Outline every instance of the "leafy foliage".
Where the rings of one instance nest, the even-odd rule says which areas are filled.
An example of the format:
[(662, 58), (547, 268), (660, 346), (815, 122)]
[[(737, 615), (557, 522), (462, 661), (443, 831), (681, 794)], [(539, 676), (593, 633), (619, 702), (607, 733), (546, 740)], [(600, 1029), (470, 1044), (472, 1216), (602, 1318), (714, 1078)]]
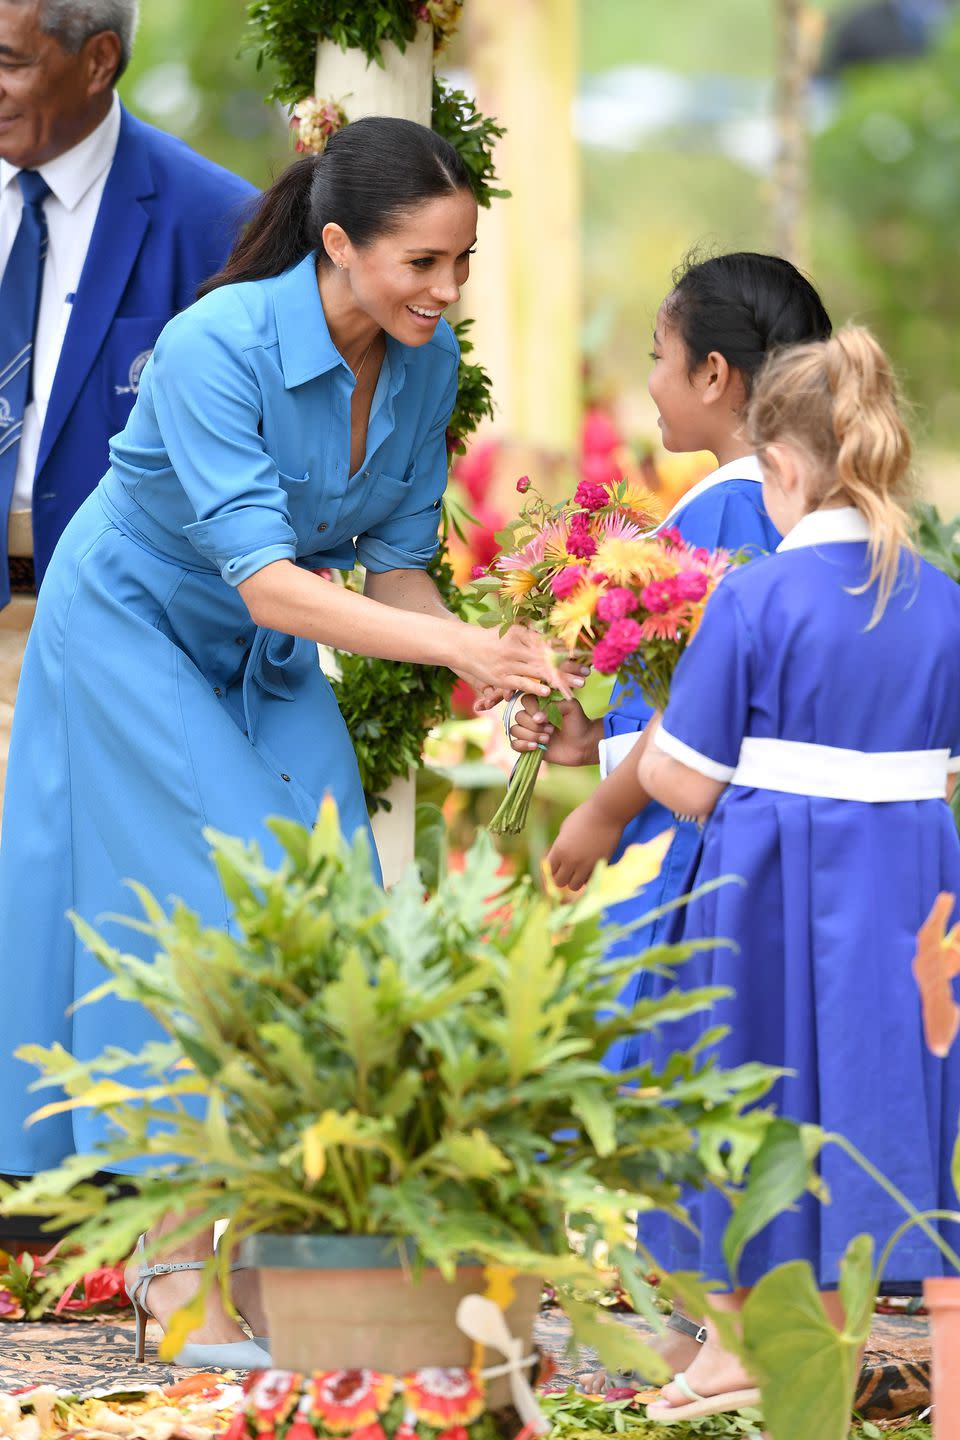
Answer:
[[(391, 782), (419, 766), (426, 734), (451, 714), (451, 697), (457, 678), (449, 669), (367, 657), (338, 651), (339, 678), (331, 682), (357, 757), (369, 813), (391, 806), (383, 797)], [(446, 548), (447, 519), (445, 515), (442, 546), (428, 568), (445, 605), (454, 615), (463, 616), (465, 601), (455, 583)]]
[(381, 46), (386, 41), (393, 41), (402, 51), (413, 38), (417, 27), (415, 9), (409, 0), (378, 0), (375, 5), (366, 0), (252, 0), (247, 11), (253, 43), (258, 51), (258, 67), (268, 60), (276, 71), (276, 80), (266, 99), (294, 104), (313, 90), (317, 38), (332, 41), (344, 49), (357, 48), (372, 62), (382, 65)]
[(952, 520), (943, 520), (935, 506), (929, 503), (919, 503), (914, 508), (917, 545), (926, 560), (960, 583), (960, 515), (954, 516)]
[(483, 419), (493, 419), (492, 386), (488, 373), (481, 365), (463, 358), (475, 349), (467, 334), (474, 322), (466, 317), (453, 326), (460, 348), (460, 358), (457, 399), (447, 431), (448, 452), (458, 454), (465, 454), (467, 437), (477, 429)]
[[(678, 1215), (680, 1183), (734, 1188), (727, 1154), (737, 1155), (736, 1168), (761, 1145), (770, 1114), (757, 1106), (776, 1073), (756, 1064), (724, 1072), (698, 1055), (676, 1054), (662, 1075), (647, 1065), (613, 1076), (601, 1062), (614, 1040), (708, 1006), (720, 991), (671, 991), (625, 1010), (616, 999), (639, 965), (671, 973), (693, 947), (662, 947), (645, 955), (605, 959), (601, 918), (609, 905), (635, 888), (636, 856), (600, 872), (574, 904), (556, 905), (525, 880), (505, 891), (498, 854), (482, 835), (461, 873), (444, 876), (429, 899), (415, 870), (386, 895), (373, 881), (364, 837), (346, 847), (330, 800), (312, 832), (284, 819), (270, 822), (286, 853), (277, 869), (267, 867), (256, 847), (209, 832), (216, 864), (235, 914), (236, 933), (205, 927), (180, 903), (169, 914), (140, 889), (153, 963), (114, 949), (79, 919), (77, 931), (110, 972), (96, 996), (110, 993), (146, 1007), (165, 1034), (134, 1057), (114, 1047), (83, 1062), (59, 1049), (24, 1048), (59, 1097), (38, 1116), (91, 1105), (113, 1122), (99, 1149), (29, 1181), (4, 1201), (5, 1212), (39, 1212), (73, 1225), (85, 1266), (127, 1255), (137, 1234), (171, 1211), (187, 1217), (170, 1244), (221, 1216), (229, 1219), (231, 1240), (259, 1231), (379, 1234), (409, 1240), (447, 1275), (464, 1253), (540, 1276), (554, 1284), (575, 1325), (614, 1365), (655, 1364), (637, 1339), (603, 1323), (572, 1295), (603, 1290), (592, 1256), (611, 1252), (631, 1296), (643, 1291), (650, 1261), (622, 1243), (628, 1214), (660, 1207)], [(95, 1170), (134, 1169), (129, 1195), (87, 1184)], [(584, 1237), (582, 1255), (569, 1251), (567, 1223)]]
[(930, 407), (935, 429), (947, 440), (960, 436), (960, 399), (953, 336), (960, 321), (960, 293), (954, 279), (959, 192), (955, 149), (960, 128), (960, 93), (956, 81), (960, 55), (960, 17), (952, 17), (927, 56), (854, 68), (845, 76), (831, 124), (814, 142), (813, 157), (818, 209), (815, 229), (816, 271), (829, 277), (833, 313), (859, 313), (896, 355), (912, 398)]
[(510, 191), (495, 188), (496, 177), (493, 153), (496, 143), (506, 131), (491, 118), (483, 115), (467, 93), (449, 86), (441, 77), (434, 76), (431, 127), (457, 150), (470, 175), (475, 196), (479, 205), (488, 208), (493, 198), (509, 198)]

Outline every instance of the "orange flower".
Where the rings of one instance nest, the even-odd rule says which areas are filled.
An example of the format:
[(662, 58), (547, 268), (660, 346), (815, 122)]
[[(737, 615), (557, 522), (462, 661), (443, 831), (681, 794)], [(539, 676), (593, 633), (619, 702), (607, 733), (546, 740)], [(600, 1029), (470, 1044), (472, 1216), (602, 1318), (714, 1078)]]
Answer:
[(321, 1416), (328, 1428), (337, 1434), (347, 1434), (373, 1425), (387, 1408), (394, 1393), (395, 1381), (393, 1376), (366, 1369), (314, 1373), (312, 1380), (313, 1413)]
[(405, 1397), (408, 1408), (418, 1418), (439, 1429), (470, 1424), (484, 1412), (484, 1399), (482, 1382), (477, 1371), (470, 1369), (446, 1368), (423, 1368), (405, 1377)]

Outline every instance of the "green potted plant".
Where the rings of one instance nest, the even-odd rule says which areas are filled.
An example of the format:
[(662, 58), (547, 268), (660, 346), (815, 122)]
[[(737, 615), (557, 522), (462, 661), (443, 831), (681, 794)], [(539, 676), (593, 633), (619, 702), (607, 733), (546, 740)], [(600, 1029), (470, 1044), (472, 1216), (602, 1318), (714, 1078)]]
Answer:
[[(613, 1040), (711, 1003), (719, 991), (681, 991), (623, 1009), (615, 999), (638, 964), (668, 968), (686, 957), (682, 947), (663, 947), (638, 957), (604, 959), (601, 914), (656, 872), (659, 848), (635, 848), (570, 904), (499, 876), (500, 858), (482, 835), (459, 874), (447, 875), (428, 897), (415, 870), (387, 894), (376, 887), (365, 842), (343, 843), (333, 802), (326, 802), (312, 831), (279, 819), (270, 823), (286, 854), (270, 869), (256, 848), (214, 833), (208, 836), (236, 920), (233, 933), (205, 927), (181, 904), (167, 911), (140, 889), (145, 931), (157, 953), (151, 963), (111, 947), (80, 919), (74, 923), (110, 973), (101, 990), (146, 1006), (166, 1034), (135, 1057), (113, 1047), (89, 1062), (27, 1045), (19, 1053), (44, 1071), (39, 1084), (67, 1092), (37, 1115), (92, 1104), (114, 1123), (95, 1154), (72, 1158), (5, 1197), (4, 1211), (30, 1210), (73, 1225), (84, 1267), (127, 1256), (139, 1234), (171, 1211), (185, 1217), (166, 1245), (222, 1217), (228, 1233), (203, 1282), (225, 1281), (229, 1248), (241, 1242), (262, 1270), (274, 1365), (288, 1369), (331, 1370), (365, 1363), (397, 1374), (422, 1365), (469, 1365), (472, 1347), (453, 1322), (462, 1295), (488, 1289), (504, 1305), (512, 1334), (528, 1341), (541, 1281), (553, 1284), (580, 1340), (596, 1347), (611, 1368), (656, 1367), (656, 1359), (627, 1328), (608, 1322), (592, 1302), (602, 1290), (598, 1260), (613, 1267), (638, 1308), (657, 1316), (644, 1277), (651, 1263), (625, 1240), (627, 1217), (661, 1206), (677, 1213), (680, 1182), (734, 1186), (775, 1120), (759, 1103), (776, 1073), (756, 1064), (723, 1073), (697, 1055), (676, 1054), (664, 1075), (645, 1067), (614, 1077), (601, 1063)], [(140, 1167), (115, 1194), (84, 1183), (96, 1171), (131, 1168)]]

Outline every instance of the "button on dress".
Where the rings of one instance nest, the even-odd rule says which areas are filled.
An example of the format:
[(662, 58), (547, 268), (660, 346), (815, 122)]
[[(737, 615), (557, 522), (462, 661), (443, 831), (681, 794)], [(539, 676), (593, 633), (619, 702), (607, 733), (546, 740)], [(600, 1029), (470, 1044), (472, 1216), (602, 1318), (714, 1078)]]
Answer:
[(6, 1000), (0, 1012), (0, 1172), (28, 1175), (90, 1147), (103, 1130), (102, 1119), (84, 1110), (24, 1129), (25, 1117), (51, 1094), (26, 1095), (36, 1071), (11, 1056), (19, 1044), (59, 1044), (85, 1058), (113, 1043), (134, 1051), (155, 1032), (146, 1012), (111, 998), (66, 1014), (75, 1000), (103, 981), (104, 973), (75, 937), (68, 910), (100, 926), (114, 943), (149, 956), (150, 943), (102, 916), (138, 913), (126, 879), (143, 882), (162, 902), (178, 896), (209, 924), (230, 925), (230, 907), (209, 857), (204, 826), (258, 842), (272, 863), (280, 854), (263, 821), (273, 814), (311, 825), (325, 792), (335, 796), (345, 834), (370, 833), (354, 750), (312, 641), (254, 626), (236, 586), (266, 564), (284, 558), (306, 568), (424, 569), (437, 549), (439, 507), (447, 477), (446, 427), (455, 400), (459, 351), (444, 320), (426, 345), (408, 348), (389, 338), (369, 421), (366, 456), (356, 475), (349, 475), (351, 372), (329, 337), (311, 255), (276, 279), (221, 287), (167, 324), (141, 377), (138, 399), (125, 430), (112, 440), (110, 470), (65, 530), (41, 589), (14, 717), (0, 854), (0, 967)]

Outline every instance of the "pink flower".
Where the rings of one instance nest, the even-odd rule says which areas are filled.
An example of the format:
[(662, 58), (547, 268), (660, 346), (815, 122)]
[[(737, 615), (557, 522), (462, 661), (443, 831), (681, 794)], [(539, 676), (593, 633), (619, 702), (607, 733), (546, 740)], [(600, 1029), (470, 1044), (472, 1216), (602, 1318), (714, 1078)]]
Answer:
[(550, 587), (553, 594), (557, 599), (565, 599), (574, 591), (586, 574), (585, 566), (580, 565), (573, 565), (560, 570), (554, 577)]
[(486, 573), (485, 567), (476, 563), (472, 568), (470, 574), (471, 580), (477, 580), (483, 577)]
[(581, 480), (575, 492), (574, 501), (585, 510), (591, 512), (599, 510), (610, 503), (610, 498), (604, 486), (589, 480)]
[(605, 622), (610, 622), (623, 619), (637, 608), (637, 599), (630, 590), (622, 587), (616, 587), (611, 589), (598, 600), (597, 607), (597, 614), (599, 619)]
[(622, 444), (622, 437), (610, 416), (598, 407), (592, 407), (584, 414), (581, 436), (581, 446), (584, 454), (605, 456)]
[(524, 475), (517, 480), (516, 485), (517, 492), (522, 494), (527, 492), (531, 486), (531, 482), (529, 476)]
[(642, 589), (640, 596), (640, 601), (644, 608), (649, 611), (662, 613), (666, 612), (675, 606), (678, 598), (675, 577), (669, 580), (653, 581)]
[(660, 529), (657, 533), (658, 538), (670, 547), (677, 548), (685, 548), (685, 543), (681, 534), (676, 527), (672, 526)]
[(594, 668), (601, 673), (608, 674), (615, 673), (627, 658), (636, 650), (642, 639), (642, 633), (640, 627), (635, 621), (624, 618), (613, 622), (605, 635), (594, 647), (592, 659)]
[(597, 547), (596, 541), (585, 527), (572, 528), (567, 543), (567, 553), (580, 559), (589, 559), (596, 553)]
[(673, 582), (677, 599), (685, 601), (698, 601), (703, 598), (708, 588), (708, 580), (703, 571), (695, 569), (686, 569), (680, 571)]

